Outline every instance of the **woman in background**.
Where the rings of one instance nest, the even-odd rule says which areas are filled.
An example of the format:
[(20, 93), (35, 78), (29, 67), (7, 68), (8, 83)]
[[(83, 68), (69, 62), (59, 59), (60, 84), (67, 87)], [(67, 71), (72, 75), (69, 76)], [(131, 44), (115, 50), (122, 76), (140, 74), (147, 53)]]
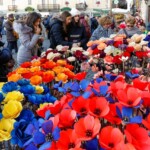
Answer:
[(37, 56), (39, 46), (38, 45), (39, 41), (43, 41), (43, 39), (40, 34), (41, 34), (41, 29), (40, 25), (41, 21), (41, 15), (35, 12), (33, 12), (29, 14), (28, 15), (26, 19), (27, 20), (18, 21), (14, 23), (14, 28), (15, 30), (19, 35), (20, 42), (21, 44), (18, 51), (17, 57), (17, 61), (18, 65), (19, 65), (27, 61), (31, 61), (31, 60), (33, 56)]
[(108, 16), (103, 16), (105, 17), (101, 17), (99, 20), (99, 25), (95, 31), (93, 33), (90, 39), (90, 40), (95, 41), (93, 40), (98, 40), (102, 37), (108, 38), (112, 33), (113, 35), (113, 30), (111, 28), (112, 23), (112, 19)]
[(72, 17), (72, 21), (69, 27), (68, 32), (68, 41), (74, 43), (74, 46), (76, 43), (78, 47), (81, 47), (86, 50), (87, 49), (86, 45), (87, 41), (87, 36), (85, 28), (82, 24), (81, 26), (80, 19), (80, 11), (76, 10), (78, 9), (73, 8), (70, 13), (71, 13)]

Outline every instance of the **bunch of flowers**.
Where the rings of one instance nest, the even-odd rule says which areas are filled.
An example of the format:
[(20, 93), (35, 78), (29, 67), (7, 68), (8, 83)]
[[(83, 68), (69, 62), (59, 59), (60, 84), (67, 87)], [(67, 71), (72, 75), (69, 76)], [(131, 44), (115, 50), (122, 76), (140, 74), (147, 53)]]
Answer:
[[(47, 104), (41, 107), (37, 110), (37, 114), (45, 120), (40, 127), (31, 135), (32, 137), (29, 141), (27, 146), (42, 149), (104, 149), (124, 150), (128, 149), (137, 150), (146, 150), (150, 148), (149, 125), (149, 117), (150, 83), (142, 81), (137, 77), (132, 80), (132, 84), (127, 83), (124, 76), (116, 76), (108, 74), (103, 78), (98, 78), (91, 82), (84, 79), (79, 82), (77, 81), (68, 82), (63, 85), (60, 83), (53, 86), (59, 91), (65, 95), (53, 104)], [(30, 132), (33, 127), (31, 126), (26, 127)], [(38, 140), (35, 140), (34, 136), (38, 136)]]
[[(16, 123), (17, 125), (19, 120), (21, 122), (22, 126), (28, 120), (30, 120), (31, 116), (33, 119), (33, 115), (36, 110), (39, 106), (40, 104), (47, 103), (53, 103), (56, 101), (56, 97), (52, 96), (50, 93), (50, 89), (45, 85), (31, 85), (29, 80), (25, 79), (21, 79), (16, 82), (13, 82), (1, 83), (0, 90), (0, 94), (1, 110), (2, 110), (0, 114), (0, 142), (9, 140), (10, 139), (11, 139), (13, 144), (14, 142), (13, 136), (17, 136), (15, 135), (19, 133), (13, 133), (15, 132), (13, 131), (18, 129)], [(16, 144), (19, 144), (20, 142), (18, 139)], [(24, 126), (20, 127), (24, 129)], [(22, 140), (24, 139), (19, 139)]]
[(20, 79), (25, 78), (25, 79), (29, 79), (31, 84), (36, 85), (38, 85), (44, 83), (50, 83), (56, 81), (60, 81), (60, 80), (64, 82), (64, 83), (68, 81), (69, 79), (73, 79), (75, 75), (71, 70), (73, 70), (74, 67), (67, 62), (66, 60), (62, 60), (60, 59), (55, 62), (54, 61), (43, 58), (39, 58), (41, 59), (34, 59), (34, 60), (30, 62), (26, 62), (22, 64), (15, 70), (8, 75), (8, 81), (12, 81), (16, 82)]

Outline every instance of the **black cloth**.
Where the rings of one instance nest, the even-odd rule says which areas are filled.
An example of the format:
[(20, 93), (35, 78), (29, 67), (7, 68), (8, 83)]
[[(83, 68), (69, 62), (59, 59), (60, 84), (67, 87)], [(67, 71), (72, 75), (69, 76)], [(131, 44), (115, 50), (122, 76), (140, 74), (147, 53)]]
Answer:
[(72, 42), (68, 42), (68, 41), (64, 39), (68, 36), (67, 35), (64, 30), (63, 28), (63, 24), (62, 21), (56, 18), (52, 19), (52, 21), (51, 19), (49, 28), (50, 32), (50, 48), (51, 48), (55, 49), (57, 45), (69, 46), (70, 47), (72, 46)]
[(69, 28), (68, 33), (68, 41), (74, 43), (81, 43), (81, 47), (86, 50), (87, 48), (86, 44), (88, 40), (87, 37), (86, 31), (84, 26), (83, 25), (79, 26), (75, 24), (72, 23)]

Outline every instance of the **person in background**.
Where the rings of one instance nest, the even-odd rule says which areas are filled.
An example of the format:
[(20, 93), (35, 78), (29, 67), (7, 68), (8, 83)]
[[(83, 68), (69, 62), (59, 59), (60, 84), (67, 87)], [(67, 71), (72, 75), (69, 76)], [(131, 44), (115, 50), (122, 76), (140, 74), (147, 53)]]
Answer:
[(91, 25), (91, 35), (98, 26), (98, 23), (97, 18), (99, 17), (93, 17), (90, 19)]
[(73, 43), (68, 41), (67, 35), (68, 31), (68, 27), (71, 22), (72, 18), (71, 14), (67, 11), (63, 11), (61, 15), (53, 16), (53, 17), (50, 22), (49, 31), (50, 29), (49, 34), (50, 32), (49, 36), (50, 35), (49, 39), (50, 37), (50, 48), (55, 49), (57, 45), (62, 45), (72, 47)]
[(19, 35), (20, 42), (21, 44), (18, 51), (17, 57), (17, 61), (18, 65), (19, 65), (27, 61), (31, 61), (34, 56), (37, 56), (39, 45), (38, 47), (38, 43), (42, 42), (43, 41), (43, 37), (40, 36), (42, 30), (41, 29), (41, 25), (40, 27), (41, 21), (41, 15), (39, 13), (33, 12), (28, 14), (26, 20), (24, 20), (16, 21), (14, 24), (14, 28), (15, 30)]
[(80, 23), (85, 27), (86, 33), (88, 40), (91, 36), (90, 25), (89, 16), (82, 13), (80, 16)]
[(141, 32), (140, 29), (138, 27), (137, 28), (135, 24), (136, 22), (135, 18), (132, 16), (128, 16), (125, 20), (126, 28), (124, 29), (119, 29), (121, 30), (117, 33), (120, 34), (126, 34), (127, 38), (129, 38), (133, 36), (135, 34), (142, 34), (142, 30)]
[(87, 41), (87, 36), (85, 28), (80, 22), (80, 10), (79, 12), (76, 8), (72, 8), (72, 10), (70, 12), (72, 16), (72, 21), (69, 27), (68, 32), (68, 41), (74, 43), (76, 43), (78, 47), (81, 47), (86, 50), (87, 49), (86, 45)]
[(4, 26), (6, 30), (6, 36), (8, 44), (7, 46), (12, 53), (12, 50), (15, 49), (16, 54), (18, 51), (17, 41), (18, 39), (18, 35), (14, 30), (13, 28), (14, 16), (13, 14), (9, 14), (8, 16), (8, 20), (5, 22)]
[(99, 21), (99, 25), (95, 31), (93, 33), (90, 39), (90, 40), (95, 41), (93, 40), (98, 40), (102, 37), (108, 38), (112, 33), (113, 35), (113, 30), (111, 29), (112, 19), (108, 16), (104, 16), (100, 18)]

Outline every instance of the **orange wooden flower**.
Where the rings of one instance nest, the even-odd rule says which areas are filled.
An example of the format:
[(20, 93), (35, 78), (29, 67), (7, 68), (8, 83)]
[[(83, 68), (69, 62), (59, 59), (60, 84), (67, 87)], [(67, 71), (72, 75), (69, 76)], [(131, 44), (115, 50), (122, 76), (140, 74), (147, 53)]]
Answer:
[(41, 62), (39, 60), (37, 61), (32, 62), (32, 67), (39, 66), (41, 65)]
[(68, 76), (63, 73), (59, 73), (55, 79), (57, 81), (61, 81), (65, 83), (69, 80), (67, 80), (68, 78)]
[(70, 70), (73, 70), (74, 68), (74, 66), (72, 65), (67, 64), (64, 66)]
[(52, 69), (58, 65), (54, 62), (50, 60), (46, 62), (41, 66), (45, 69)]
[(62, 73), (64, 70), (64, 68), (60, 66), (57, 66), (53, 68), (53, 71), (57, 74)]
[(27, 68), (22, 68), (20, 67), (16, 69), (16, 72), (19, 74), (29, 73), (31, 71)]
[(30, 83), (34, 85), (38, 85), (42, 83), (42, 77), (37, 75), (33, 76), (30, 78)]
[(52, 71), (46, 71), (45, 73), (44, 71), (42, 78), (43, 78), (43, 82), (47, 83), (52, 81), (54, 78), (54, 72)]
[(66, 60), (57, 60), (57, 64), (61, 66), (65, 66), (67, 64)]
[(12, 75), (8, 77), (8, 81), (11, 81), (16, 82), (21, 79), (22, 79), (22, 76), (21, 75), (16, 73), (17, 74), (12, 74)]
[(40, 67), (32, 67), (31, 69), (30, 67), (30, 72), (36, 72), (40, 71)]

